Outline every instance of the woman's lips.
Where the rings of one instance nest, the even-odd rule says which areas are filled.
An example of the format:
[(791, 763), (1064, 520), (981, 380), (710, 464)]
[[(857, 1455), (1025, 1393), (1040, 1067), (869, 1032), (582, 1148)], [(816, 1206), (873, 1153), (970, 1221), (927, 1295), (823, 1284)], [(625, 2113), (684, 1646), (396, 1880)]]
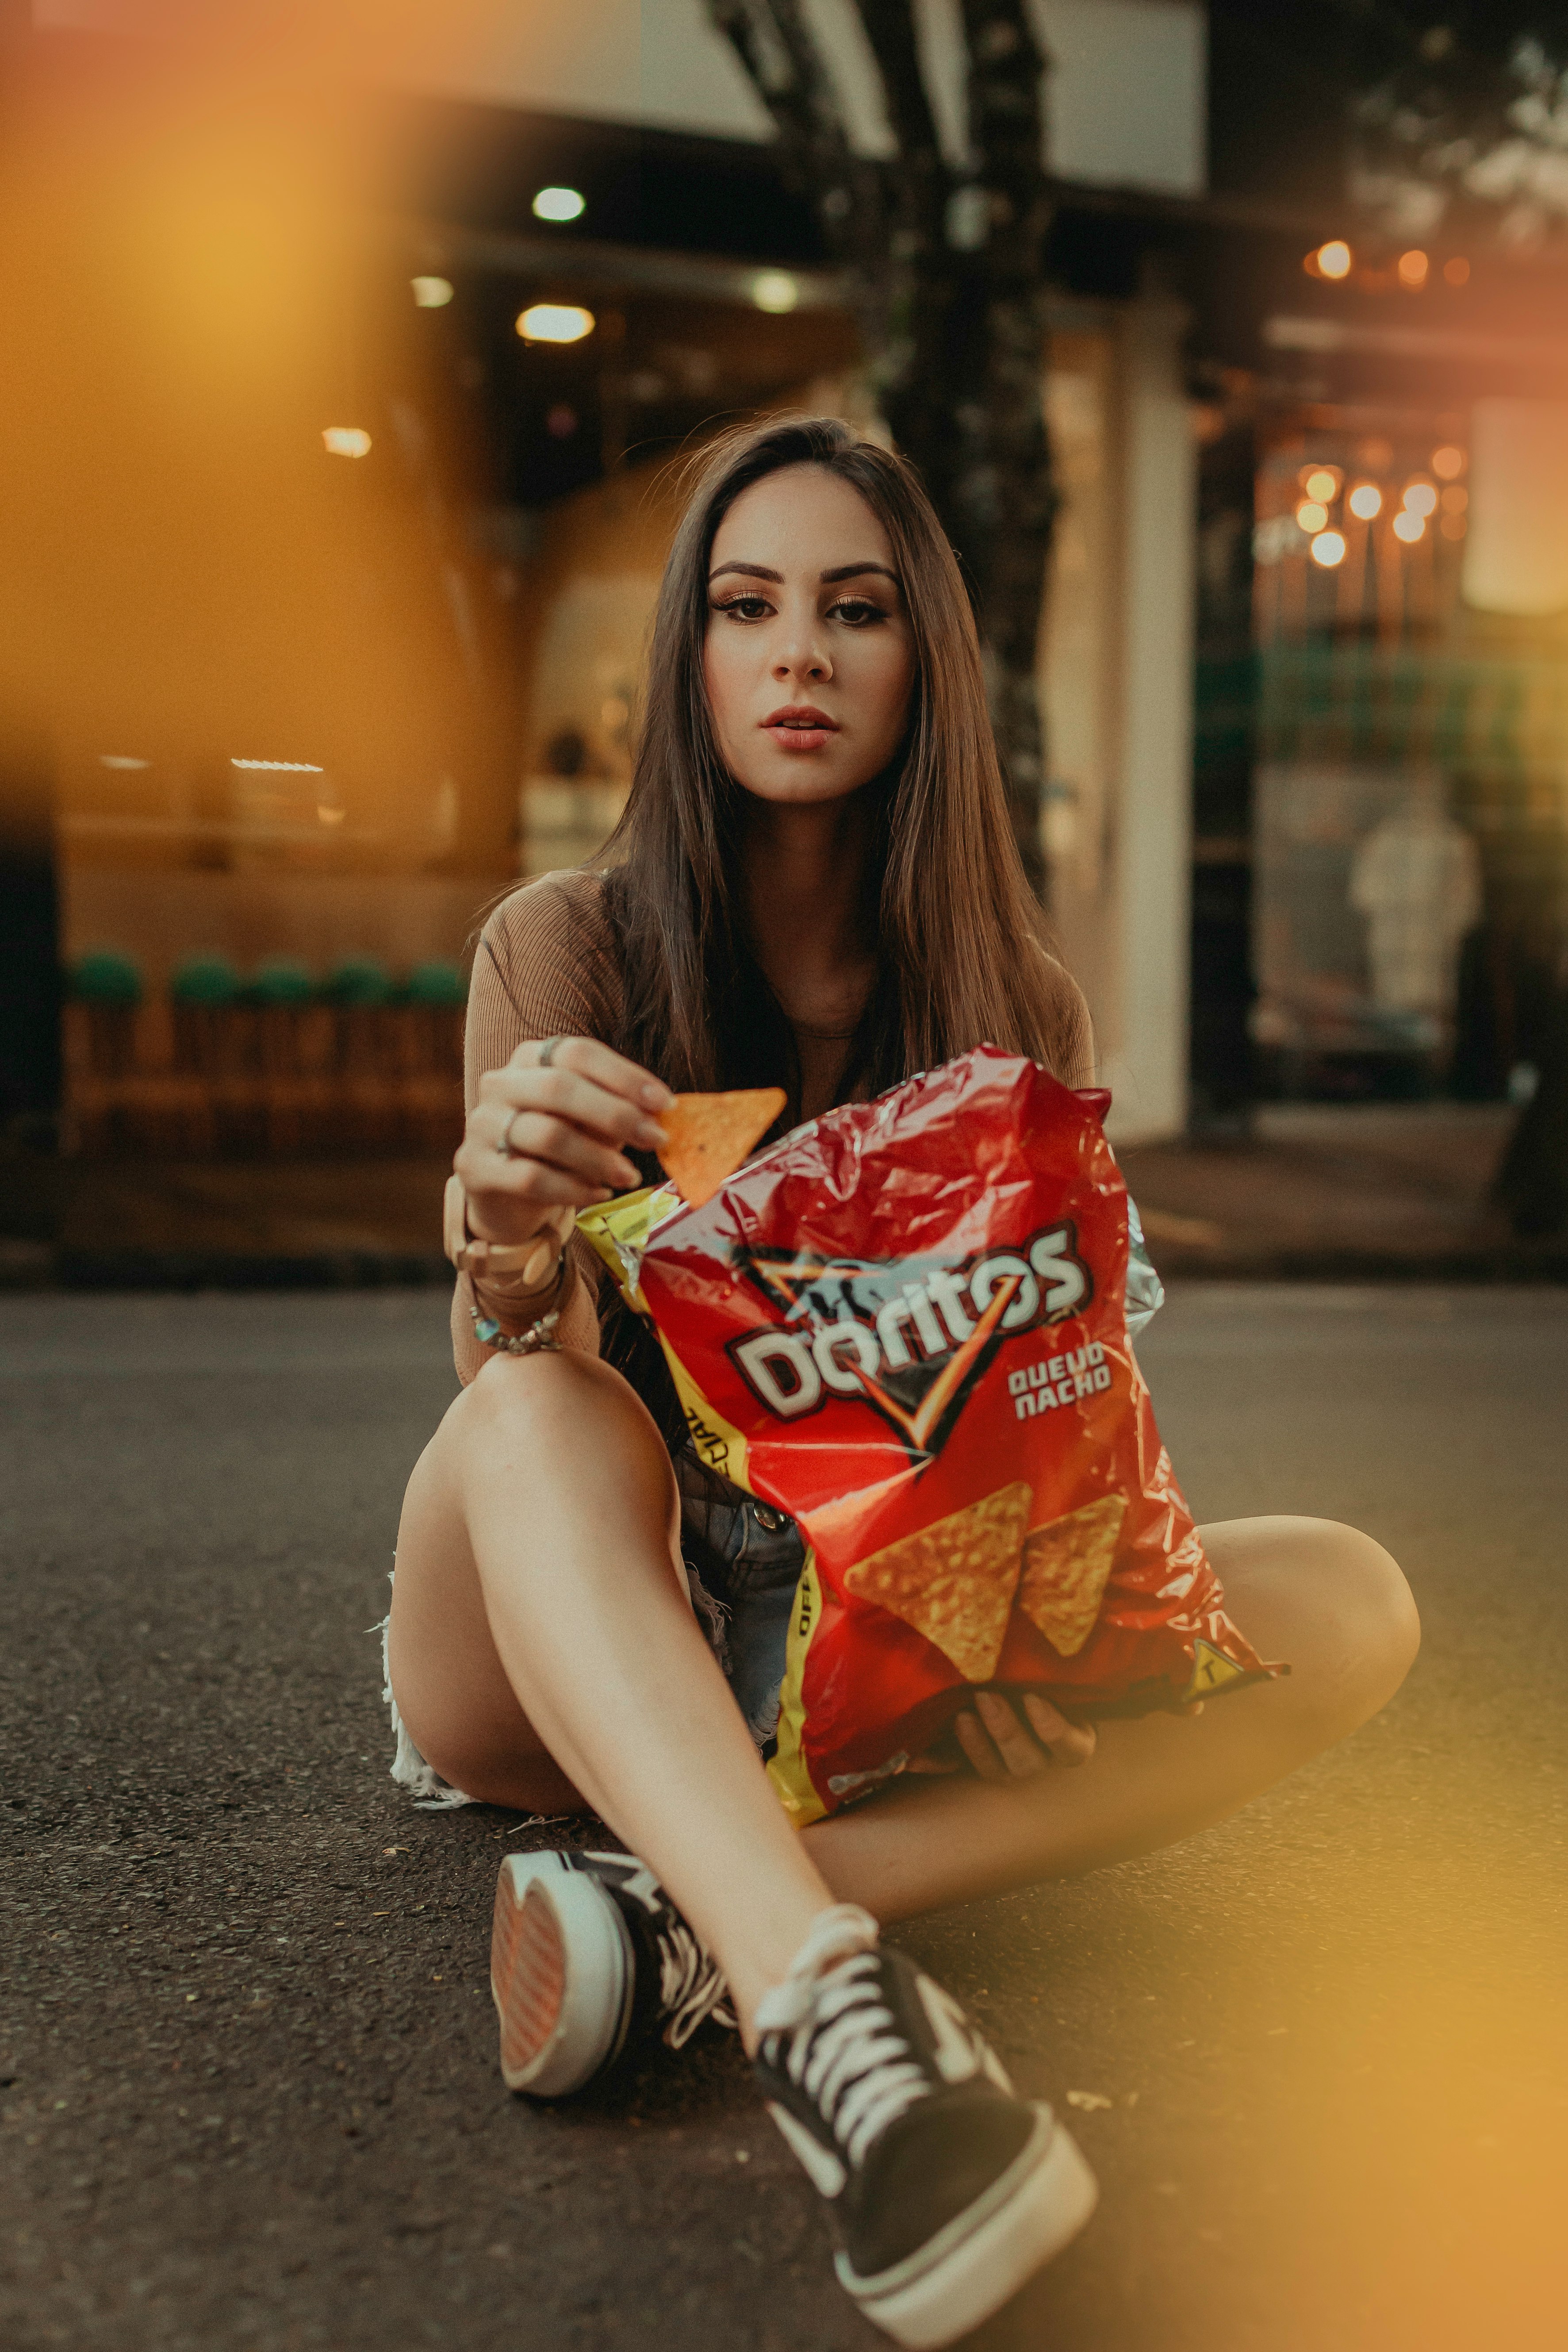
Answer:
[(763, 724), (763, 728), (784, 751), (797, 754), (816, 751), (823, 749), (838, 730), (837, 725), (815, 708), (808, 706), (777, 711)]

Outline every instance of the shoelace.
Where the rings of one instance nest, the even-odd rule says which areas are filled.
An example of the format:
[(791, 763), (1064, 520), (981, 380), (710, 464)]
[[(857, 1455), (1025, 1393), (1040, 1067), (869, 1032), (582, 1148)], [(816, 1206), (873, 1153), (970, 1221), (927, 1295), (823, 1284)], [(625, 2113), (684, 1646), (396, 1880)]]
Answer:
[(875, 1922), (856, 1906), (836, 1906), (820, 1916), (784, 1982), (764, 1996), (756, 2012), (766, 2058), (776, 2065), (781, 2055), (788, 2075), (812, 2100), (851, 2164), (858, 2166), (879, 2134), (930, 2092), (931, 2085), (879, 1990)]
[(660, 2007), (667, 2016), (662, 2036), (669, 2048), (679, 2051), (707, 2016), (733, 2029), (737, 2021), (729, 2007), (725, 1982), (721, 1969), (692, 1930), (673, 1906), (666, 1903), (654, 1922), (654, 1936), (660, 1959)]

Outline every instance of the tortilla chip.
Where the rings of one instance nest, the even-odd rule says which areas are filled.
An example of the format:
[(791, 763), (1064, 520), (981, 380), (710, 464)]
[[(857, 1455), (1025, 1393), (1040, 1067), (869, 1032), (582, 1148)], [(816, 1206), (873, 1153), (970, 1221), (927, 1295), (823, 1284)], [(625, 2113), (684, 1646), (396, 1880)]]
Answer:
[(845, 1590), (899, 1616), (943, 1653), (969, 1683), (984, 1683), (994, 1674), (1000, 1657), (1020, 1571), (1023, 1538), (1032, 1503), (1032, 1490), (1026, 1482), (1016, 1482), (856, 1563), (844, 1576)]
[(689, 1206), (701, 1205), (741, 1164), (756, 1142), (776, 1118), (788, 1098), (781, 1087), (679, 1095), (658, 1118), (668, 1139), (659, 1156), (667, 1175)]
[(1105, 1496), (1028, 1533), (1024, 1543), (1024, 1563), (1018, 1595), (1019, 1605), (1061, 1657), (1072, 1657), (1081, 1649), (1094, 1627), (1115, 1554), (1127, 1504), (1124, 1496)]

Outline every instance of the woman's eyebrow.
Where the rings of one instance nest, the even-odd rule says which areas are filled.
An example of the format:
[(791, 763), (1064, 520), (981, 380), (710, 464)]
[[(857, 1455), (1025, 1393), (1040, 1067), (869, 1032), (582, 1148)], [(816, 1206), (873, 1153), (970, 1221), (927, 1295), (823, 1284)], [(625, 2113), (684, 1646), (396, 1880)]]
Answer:
[[(898, 583), (898, 574), (889, 568), (873, 560), (848, 563), (822, 572), (819, 575), (820, 584), (831, 584), (872, 572), (880, 574)], [(782, 584), (784, 575), (773, 569), (758, 564), (735, 560), (717, 566), (710, 575), (710, 582), (729, 572)]]

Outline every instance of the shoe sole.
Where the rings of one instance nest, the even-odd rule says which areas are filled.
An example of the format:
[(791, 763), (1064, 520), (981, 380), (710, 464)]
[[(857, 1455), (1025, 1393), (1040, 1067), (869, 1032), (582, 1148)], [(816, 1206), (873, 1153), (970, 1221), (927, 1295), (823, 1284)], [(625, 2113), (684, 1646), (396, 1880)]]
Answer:
[(1029, 2142), (993, 2187), (906, 2261), (874, 2277), (858, 2277), (840, 2253), (836, 2263), (841, 2284), (868, 2318), (912, 2352), (935, 2352), (981, 2325), (1083, 2228), (1096, 2207), (1099, 2185), (1076, 2144), (1042, 2105)]
[(508, 1855), (499, 1874), (492, 1925), (489, 1983), (500, 2020), (501, 2074), (509, 2090), (555, 2099), (581, 2089), (613, 2063), (624, 2043), (631, 2014), (635, 1964), (630, 1937), (614, 1898), (589, 1874), (571, 1870), (557, 1853)]

